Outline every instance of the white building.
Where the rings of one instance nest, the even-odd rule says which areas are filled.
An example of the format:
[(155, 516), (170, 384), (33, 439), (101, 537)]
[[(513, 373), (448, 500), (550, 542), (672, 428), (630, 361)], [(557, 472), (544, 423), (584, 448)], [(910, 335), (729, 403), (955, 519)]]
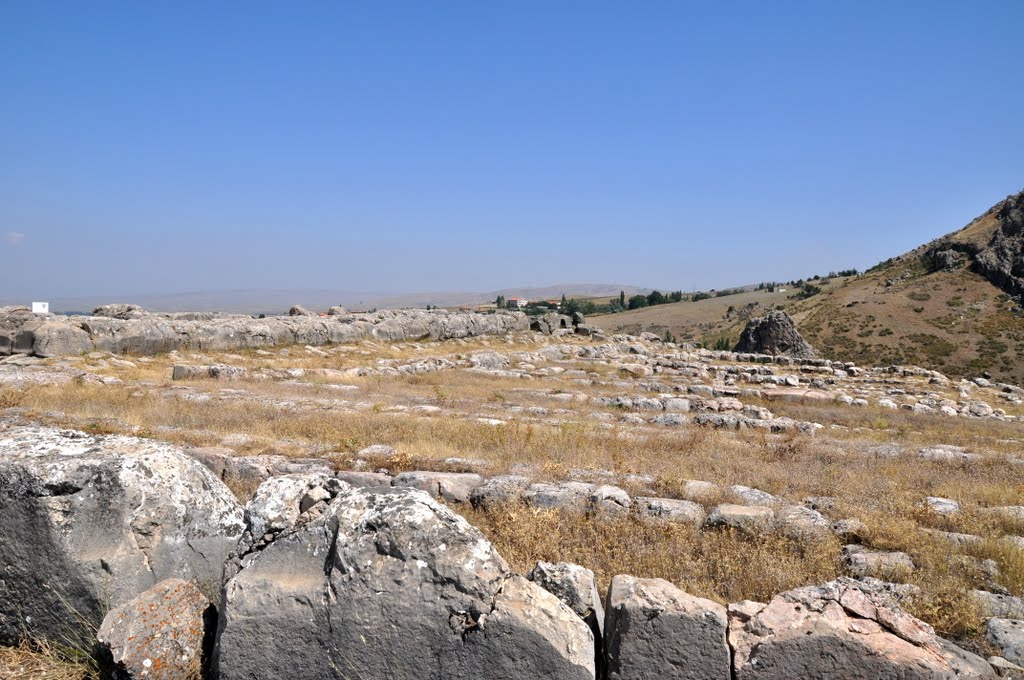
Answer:
[(32, 302), (32, 312), (35, 314), (49, 314), (49, 302)]
[(506, 308), (523, 308), (527, 306), (529, 302), (529, 300), (525, 298), (509, 298), (506, 303)]

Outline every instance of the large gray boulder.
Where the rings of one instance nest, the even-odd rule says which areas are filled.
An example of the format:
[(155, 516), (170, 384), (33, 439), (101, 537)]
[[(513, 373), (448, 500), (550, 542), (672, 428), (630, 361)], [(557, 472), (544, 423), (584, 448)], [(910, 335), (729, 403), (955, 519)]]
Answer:
[(816, 352), (797, 330), (792, 318), (785, 311), (775, 310), (762, 317), (752, 319), (747, 323), (733, 352), (778, 355), (805, 358), (812, 358), (817, 356)]
[(42, 357), (67, 356), (78, 355), (95, 348), (89, 334), (80, 325), (66, 322), (56, 317), (36, 317), (27, 321), (22, 325), (16, 341), (16, 350), (25, 349), (32, 354)]
[(241, 557), (236, 572), (225, 581), (215, 661), (222, 680), (281, 677), (444, 680), (465, 677), (503, 678), (575, 679), (594, 678), (593, 637), (587, 625), (567, 606), (535, 584), (510, 573), (508, 566), (476, 528), (422, 491), (408, 488), (351, 489), (341, 491), (317, 519), (282, 533), (266, 545)]
[(768, 605), (744, 601), (729, 607), (729, 641), (733, 651), (733, 677), (737, 680), (830, 680), (837, 678), (852, 680), (934, 680), (946, 678), (995, 678), (987, 662), (937, 637), (931, 627), (904, 612), (884, 589), (847, 578), (842, 578), (821, 586), (802, 588), (777, 595)]
[(179, 577), (215, 591), (222, 579), (224, 559), (235, 547), (244, 529), (242, 509), (226, 486), (207, 469), (172, 445), (124, 436), (96, 436), (44, 427), (23, 426), (0, 429), (0, 577), (0, 644), (12, 644), (25, 632), (61, 641), (80, 642), (93, 637), (85, 624), (98, 625), (106, 607), (117, 607), (165, 578)]
[(727, 626), (726, 608), (712, 601), (691, 596), (662, 579), (642, 579), (629, 576), (615, 576), (608, 594), (605, 629), (605, 677), (609, 680), (687, 679), (700, 680), (730, 680), (730, 655), (726, 640)]

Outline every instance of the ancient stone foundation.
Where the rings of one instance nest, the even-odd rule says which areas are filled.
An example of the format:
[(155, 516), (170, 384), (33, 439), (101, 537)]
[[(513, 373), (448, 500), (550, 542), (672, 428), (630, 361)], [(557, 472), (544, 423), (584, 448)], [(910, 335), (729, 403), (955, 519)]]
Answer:
[[(90, 434), (0, 421), (0, 643), (13, 644), (25, 634), (76, 645), (94, 645), (117, 678), (189, 678), (202, 669), (213, 678), (452, 679), (456, 678), (645, 679), (651, 678), (828, 679), (992, 678), (1017, 672), (1012, 660), (1021, 658), (1021, 621), (991, 619), (989, 637), (1002, 654), (991, 663), (938, 637), (931, 628), (902, 610), (884, 581), (848, 578), (779, 594), (769, 602), (718, 603), (694, 597), (663, 580), (616, 576), (602, 602), (591, 572), (573, 565), (540, 563), (528, 578), (514, 573), (481, 533), (435, 497), (497, 503), (503, 493), (553, 493), (560, 489), (527, 489), (515, 479), (410, 478), (381, 487), (374, 478), (342, 480), (319, 468), (268, 477), (243, 508), (211, 470), (179, 447), (128, 437)], [(601, 486), (581, 500), (591, 512), (628, 512), (633, 502)], [(690, 509), (647, 499), (635, 499), (667, 520)]]

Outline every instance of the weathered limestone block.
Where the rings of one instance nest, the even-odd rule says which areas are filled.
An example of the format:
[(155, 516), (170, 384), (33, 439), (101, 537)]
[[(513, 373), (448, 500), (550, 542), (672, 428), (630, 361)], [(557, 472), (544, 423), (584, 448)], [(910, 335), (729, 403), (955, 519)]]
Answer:
[(74, 625), (80, 618), (99, 626), (102, 607), (120, 605), (165, 578), (180, 577), (216, 589), (222, 578), (224, 559), (235, 547), (244, 529), (242, 509), (227, 487), (206, 468), (173, 445), (124, 436), (92, 436), (84, 433), (32, 426), (0, 429), (0, 544), (4, 550), (0, 569), (0, 643), (11, 644), (24, 632), (78, 643), (93, 636), (84, 626)]
[(730, 654), (726, 642), (727, 620), (725, 608), (714, 602), (689, 595), (662, 579), (641, 579), (629, 576), (615, 576), (609, 591), (605, 632), (605, 671), (607, 680), (646, 680), (651, 678), (709, 680), (728, 680), (730, 676)]
[(493, 509), (503, 504), (520, 501), (530, 484), (529, 478), (517, 475), (499, 475), (489, 479), (471, 492), (470, 499), (474, 507), (486, 509)]
[(469, 502), (471, 493), (484, 482), (480, 475), (473, 473), (451, 473), (420, 471), (414, 472), (404, 472), (393, 478), (393, 487), (409, 487), (428, 492), (431, 496), (451, 502), (465, 503)]
[(225, 584), (216, 658), (221, 680), (280, 677), (313, 678), (379, 678), (429, 680), (460, 678), (579, 680), (594, 678), (593, 637), (588, 627), (572, 610), (542, 588), (510, 573), (506, 563), (474, 527), (423, 492), (405, 487), (378, 490), (350, 489), (342, 491), (319, 518), (278, 536), (276, 540), (242, 558), (239, 570)]
[(638, 497), (634, 499), (637, 513), (642, 517), (658, 520), (688, 524), (698, 527), (704, 522), (706, 514), (702, 506), (692, 501), (661, 498)]
[(856, 577), (873, 576), (888, 580), (904, 577), (915, 569), (915, 565), (908, 554), (896, 551), (889, 552), (872, 550), (860, 545), (850, 544), (843, 547), (842, 555), (843, 564), (851, 575)]
[(704, 528), (727, 528), (750, 533), (762, 533), (770, 530), (774, 522), (775, 514), (771, 508), (760, 506), (748, 506), (729, 504), (722, 504), (715, 507), (708, 516), (704, 524)]

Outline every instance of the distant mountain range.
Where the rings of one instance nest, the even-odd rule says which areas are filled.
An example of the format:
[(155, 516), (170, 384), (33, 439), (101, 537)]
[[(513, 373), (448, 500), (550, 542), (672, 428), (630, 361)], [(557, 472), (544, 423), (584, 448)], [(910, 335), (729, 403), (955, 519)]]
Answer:
[[(276, 314), (285, 313), (293, 305), (298, 304), (313, 310), (324, 310), (333, 305), (341, 305), (355, 310), (432, 306), (450, 307), (481, 304), (494, 301), (497, 296), (537, 299), (555, 299), (564, 294), (568, 297), (592, 297), (617, 296), (621, 290), (628, 296), (640, 293), (646, 294), (651, 289), (619, 284), (574, 284), (570, 283), (539, 287), (509, 288), (487, 292), (465, 292), (451, 291), (408, 293), (385, 293), (312, 289), (283, 290), (279, 289), (258, 289), (219, 291), (203, 291), (148, 295), (94, 296), (72, 296), (47, 299), (53, 312), (88, 312), (103, 304), (119, 302), (137, 304), (148, 310), (160, 312), (183, 311), (218, 311), (257, 314), (261, 313)], [(32, 300), (0, 298), (0, 305), (29, 304)]]

